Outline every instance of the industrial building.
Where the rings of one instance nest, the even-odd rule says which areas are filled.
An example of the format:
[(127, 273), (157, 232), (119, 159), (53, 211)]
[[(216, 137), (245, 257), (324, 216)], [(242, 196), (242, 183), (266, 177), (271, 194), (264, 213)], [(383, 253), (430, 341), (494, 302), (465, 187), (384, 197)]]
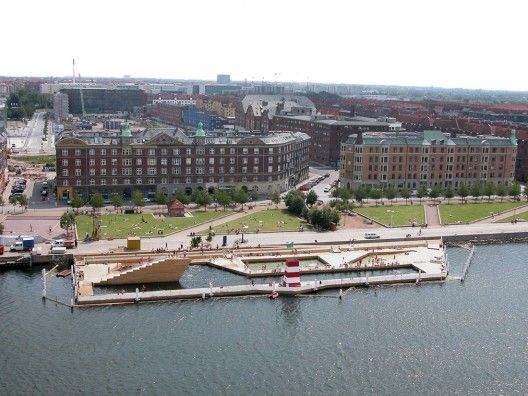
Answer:
[(69, 111), (72, 114), (81, 114), (85, 113), (90, 114), (128, 112), (134, 112), (136, 108), (145, 106), (147, 103), (147, 93), (134, 87), (127, 89), (93, 88), (82, 88), (73, 88), (61, 89), (60, 92), (68, 96)]

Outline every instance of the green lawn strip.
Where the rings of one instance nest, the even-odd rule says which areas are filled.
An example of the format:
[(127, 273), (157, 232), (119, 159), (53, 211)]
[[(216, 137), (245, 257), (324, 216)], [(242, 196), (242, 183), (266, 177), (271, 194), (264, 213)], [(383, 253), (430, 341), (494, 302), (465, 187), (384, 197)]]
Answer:
[[(301, 224), (305, 230), (312, 229), (311, 225), (307, 224), (303, 219), (291, 214), (285, 210), (277, 209), (269, 209), (252, 213), (237, 219), (212, 228), (216, 234), (232, 234), (237, 231), (247, 233), (256, 233), (257, 229), (261, 232), (271, 232), (298, 231)], [(209, 232), (207, 229), (200, 234), (205, 235)]]
[(13, 159), (21, 161), (26, 162), (33, 165), (37, 164), (41, 164), (43, 165), (48, 163), (51, 164), (55, 164), (56, 159), (56, 155), (39, 155), (31, 156), (27, 155), (29, 156), (19, 156), (13, 157)]
[(526, 202), (520, 202), (516, 201), (512, 202), (507, 201), (505, 202), (487, 202), (469, 203), (463, 204), (459, 203), (453, 204), (443, 204), (439, 205), (439, 208), (442, 224), (449, 224), (468, 223), (485, 218), (490, 216), (492, 211), (496, 215), (506, 211), (526, 204)]
[(524, 212), (510, 216), (508, 218), (498, 221), (501, 222), (505, 222), (503, 223), (510, 222), (515, 219), (521, 220), (528, 221), (528, 211)]
[[(151, 237), (161, 236), (157, 231), (162, 230), (164, 235), (168, 235), (204, 223), (232, 214), (230, 211), (194, 211), (192, 217), (174, 217), (154, 218), (152, 214), (148, 213), (140, 214), (104, 214), (97, 217), (96, 221), (101, 221), (101, 237), (105, 239), (114, 238), (125, 238), (132, 235), (144, 237)], [(81, 215), (76, 218), (78, 234), (79, 238), (84, 238), (86, 234), (91, 235), (93, 221), (91, 216)]]
[(354, 211), (375, 221), (387, 226), (391, 226), (391, 214), (392, 216), (392, 226), (411, 226), (413, 222), (419, 225), (425, 223), (424, 209), (422, 205), (396, 205), (392, 206), (384, 205), (385, 206), (369, 207), (359, 207), (354, 209)]

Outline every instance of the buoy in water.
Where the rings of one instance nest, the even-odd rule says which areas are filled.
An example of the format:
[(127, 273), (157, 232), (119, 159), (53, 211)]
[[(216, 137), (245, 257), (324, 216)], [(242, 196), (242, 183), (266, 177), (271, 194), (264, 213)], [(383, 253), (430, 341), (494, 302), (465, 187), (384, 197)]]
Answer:
[(271, 299), (277, 299), (279, 297), (279, 293), (277, 291), (273, 291), (269, 297)]

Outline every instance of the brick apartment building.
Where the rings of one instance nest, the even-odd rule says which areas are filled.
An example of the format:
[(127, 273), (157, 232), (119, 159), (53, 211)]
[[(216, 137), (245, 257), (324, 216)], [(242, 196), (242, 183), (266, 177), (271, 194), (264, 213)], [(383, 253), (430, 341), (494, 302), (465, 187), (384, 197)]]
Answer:
[(363, 186), (386, 186), (391, 185), (397, 188), (417, 189), (421, 184), (430, 187), (437, 185), (444, 187), (451, 186), (456, 189), (462, 183), (467, 184), (491, 182), (507, 185), (513, 182), (517, 149), (517, 144), (514, 130), (510, 138), (502, 138), (489, 135), (481, 136), (457, 136), (437, 131), (426, 131), (422, 132), (376, 133), (360, 133), (356, 136), (351, 136), (341, 147), (340, 179), (345, 187), (352, 188)]
[(317, 163), (332, 166), (337, 166), (340, 158), (341, 143), (345, 142), (351, 134), (355, 134), (368, 131), (396, 131), (401, 129), (401, 124), (390, 118), (376, 119), (361, 117), (346, 118), (326, 115), (309, 116), (303, 115), (291, 116), (293, 115), (276, 115), (272, 121), (272, 128), (276, 130), (285, 130), (298, 131), (306, 133), (311, 137), (310, 156), (310, 160)]
[(64, 133), (56, 143), (57, 167), (57, 196), (64, 199), (80, 193), (87, 198), (93, 192), (100, 192), (106, 197), (116, 191), (128, 199), (134, 190), (139, 190), (150, 197), (157, 191), (163, 191), (169, 194), (179, 191), (193, 192), (197, 189), (207, 190), (240, 188), (253, 189), (266, 196), (275, 191), (283, 192), (308, 177), (308, 156), (309, 138), (305, 133), (279, 132), (256, 135), (245, 132), (213, 132), (206, 134), (200, 126), (192, 136), (187, 135), (181, 130), (173, 128), (158, 128), (132, 134), (125, 123), (121, 132), (100, 132)]
[(151, 105), (147, 106), (148, 115), (154, 119), (170, 125), (179, 126), (183, 126), (183, 122), (182, 111), (184, 107), (167, 103), (156, 103)]

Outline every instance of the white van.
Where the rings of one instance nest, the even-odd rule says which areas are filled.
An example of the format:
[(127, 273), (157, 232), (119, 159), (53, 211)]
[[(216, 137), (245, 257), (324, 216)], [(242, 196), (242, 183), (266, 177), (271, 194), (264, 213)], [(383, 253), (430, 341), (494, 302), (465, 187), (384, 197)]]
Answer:
[(378, 234), (370, 232), (368, 232), (364, 234), (364, 238), (367, 239), (378, 239), (381, 237)]
[(66, 247), (65, 247), (55, 246), (57, 247), (52, 247), (49, 252), (52, 255), (62, 255), (66, 254)]
[(62, 239), (56, 239), (58, 240), (53, 240), (51, 243), (51, 247), (63, 247), (64, 245), (64, 240)]

